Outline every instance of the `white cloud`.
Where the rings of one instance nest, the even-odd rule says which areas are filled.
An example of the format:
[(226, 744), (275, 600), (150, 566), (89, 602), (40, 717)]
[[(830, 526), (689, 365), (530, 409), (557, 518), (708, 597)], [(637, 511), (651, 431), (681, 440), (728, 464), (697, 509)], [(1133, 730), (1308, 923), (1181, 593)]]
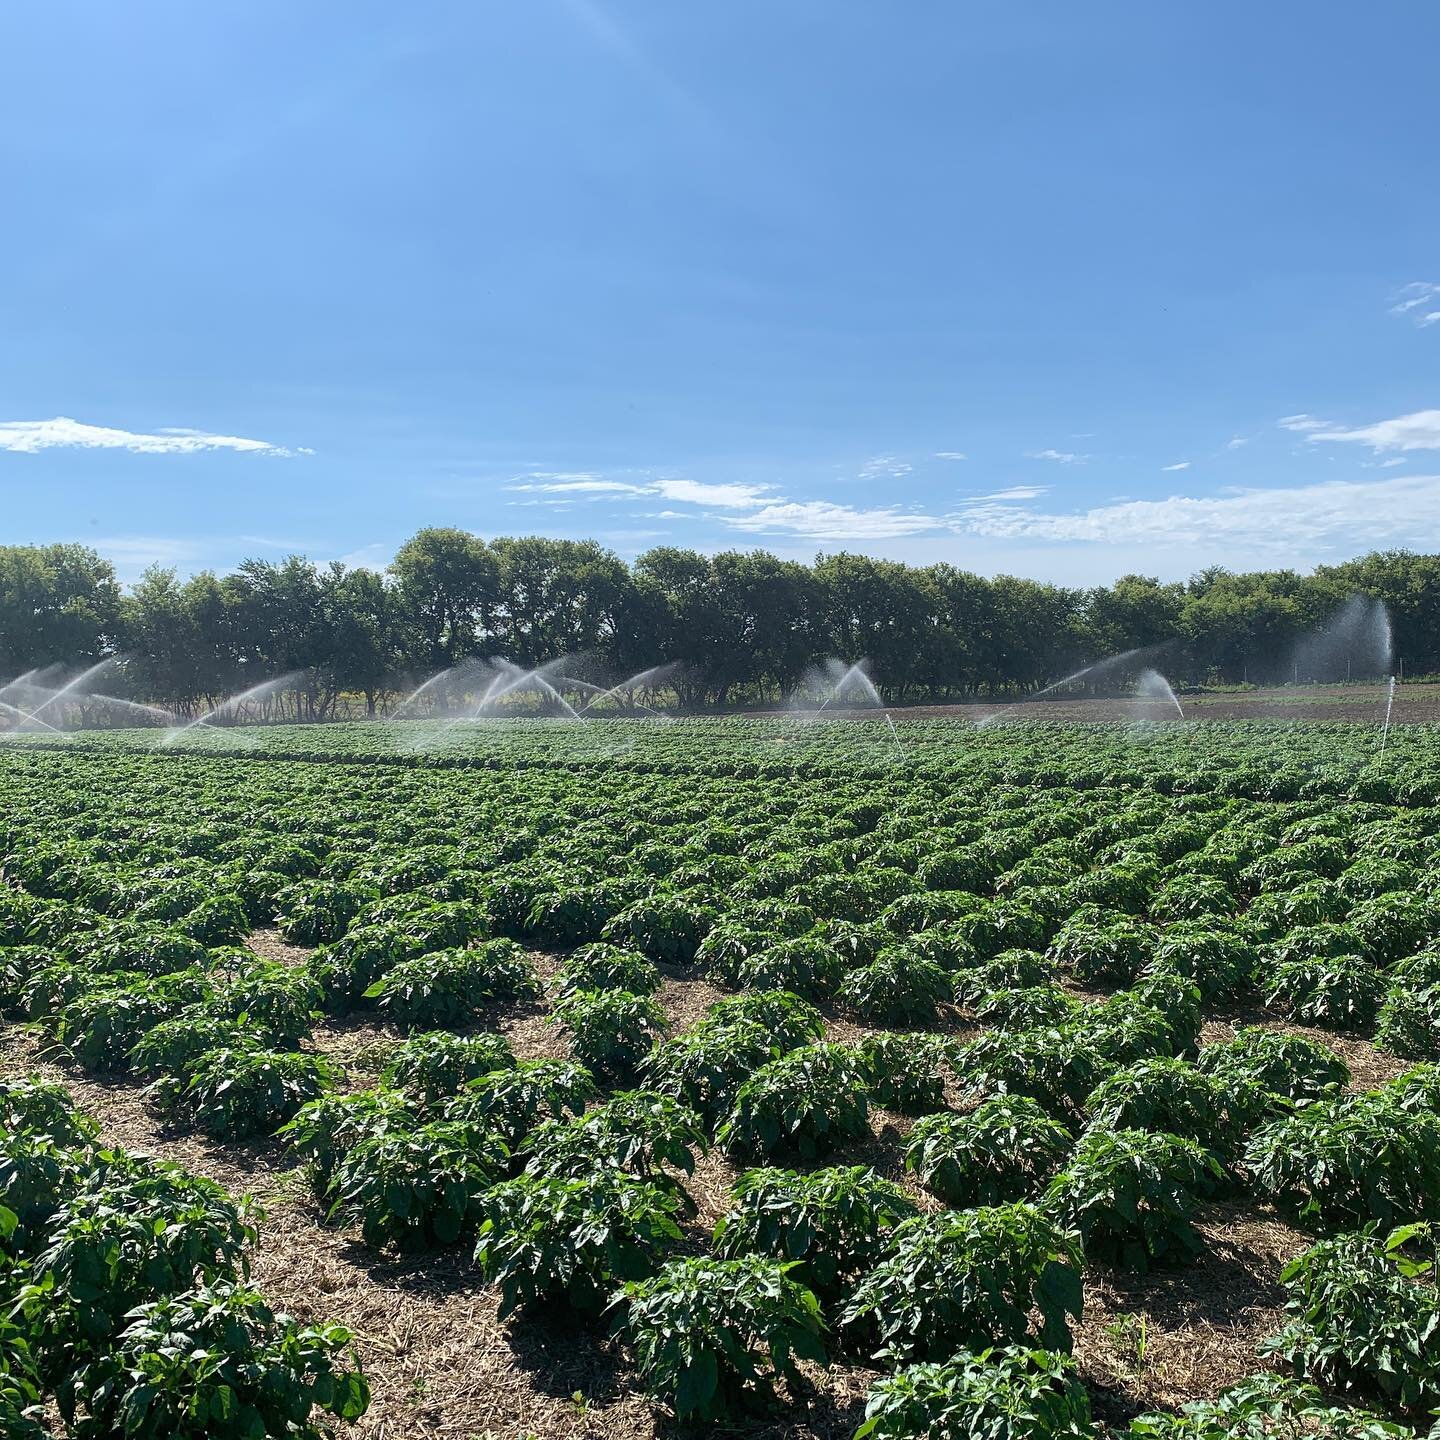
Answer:
[(527, 502), (509, 502), (513, 504), (559, 504), (574, 498), (614, 500), (653, 496), (676, 502), (730, 509), (754, 508), (776, 498), (771, 487), (740, 483), (708, 483), (678, 478), (639, 483), (614, 480), (589, 472), (532, 472), (506, 487), (513, 492), (536, 493), (557, 498)]
[(1082, 463), (1087, 457), (1071, 452), (1065, 452), (1050, 448), (1027, 453), (1027, 458), (1048, 461), (1066, 465)]
[(186, 454), (217, 450), (284, 456), (315, 453), (307, 448), (293, 450), (263, 440), (217, 435), (191, 429), (166, 427), (149, 434), (86, 424), (62, 416), (48, 420), (0, 422), (0, 449), (18, 453), (33, 453), (52, 448), (118, 449), (145, 454)]
[(1028, 500), (1047, 494), (1051, 487), (1042, 485), (1017, 485), (987, 494), (967, 498), (961, 501), (962, 504), (979, 504), (993, 502)]
[(589, 472), (534, 472), (506, 488), (519, 492), (535, 492), (560, 495), (630, 496), (654, 493), (647, 487), (604, 478)]
[(1244, 446), (1249, 443), (1248, 437), (1236, 435), (1226, 442), (1226, 450), (1236, 450)]
[(1185, 461), (1163, 466), (1161, 468), (1162, 472), (1174, 472), (1183, 471), (1191, 467), (1191, 462)]
[(1417, 326), (1426, 327), (1440, 322), (1440, 284), (1416, 281), (1406, 285), (1396, 294), (1394, 302), (1390, 308), (1390, 313), (1410, 317)]
[(893, 508), (858, 509), (825, 501), (771, 503), (751, 515), (720, 517), (731, 527), (751, 533), (794, 534), (821, 541), (868, 540), (885, 539), (933, 531), (943, 523), (938, 518), (915, 512), (906, 512)]
[(1284, 417), (1276, 422), (1280, 427), (1289, 431), (1300, 433), (1319, 431), (1328, 428), (1330, 422), (1323, 421), (1307, 414), (1298, 414)]
[(1210, 497), (1175, 497), (1114, 503), (1071, 514), (1041, 513), (1000, 503), (970, 508), (948, 517), (956, 533), (1010, 540), (1107, 544), (1141, 544), (1214, 548), (1217, 542), (1291, 558), (1334, 547), (1353, 553), (1364, 547), (1416, 543), (1440, 529), (1440, 476), (1409, 476), (1373, 481), (1331, 481), (1287, 489), (1254, 489)]
[(676, 502), (739, 509), (765, 504), (774, 498), (771, 486), (740, 483), (708, 483), (682, 479), (658, 480), (643, 493), (659, 494), (664, 499)]
[(1394, 450), (1407, 451), (1440, 449), (1440, 409), (1429, 409), (1355, 428), (1347, 429), (1325, 422), (1306, 427), (1310, 432), (1307, 438), (1313, 441), (1355, 442), (1368, 445), (1377, 451)]
[(910, 473), (912, 466), (907, 462), (895, 456), (883, 455), (871, 458), (862, 465), (858, 475), (863, 479), (898, 478)]
[(951, 461), (963, 461), (969, 459), (966, 453), (954, 451), (943, 451), (941, 452), (933, 452), (933, 458), (941, 459)]
[(395, 546), (380, 542), (373, 542), (335, 558), (336, 562), (349, 569), (364, 568), (374, 570), (384, 570), (393, 558)]

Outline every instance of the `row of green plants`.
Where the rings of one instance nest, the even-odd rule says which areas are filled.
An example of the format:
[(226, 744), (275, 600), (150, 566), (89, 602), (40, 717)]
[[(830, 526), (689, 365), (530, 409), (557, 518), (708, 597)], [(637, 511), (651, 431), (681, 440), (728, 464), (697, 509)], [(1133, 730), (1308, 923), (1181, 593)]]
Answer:
[(0, 1082), (0, 1377), (0, 1431), (10, 1440), (48, 1440), (48, 1397), (74, 1440), (248, 1440), (269, 1435), (321, 1440), (321, 1416), (356, 1421), (369, 1406), (369, 1385), (354, 1358), (351, 1333), (336, 1324), (303, 1325), (275, 1311), (248, 1282), (248, 1256), (261, 1216), (255, 1208), (174, 1165), (100, 1146), (94, 1123), (76, 1111), (62, 1086), (23, 1079)]
[[(899, 772), (947, 786), (968, 785), (982, 791), (997, 783), (1070, 790), (1115, 785), (1172, 795), (1213, 794), (1269, 800), (1345, 798), (1427, 806), (1440, 800), (1431, 726), (1401, 726), (1392, 731), (1382, 757), (1375, 728), (1348, 723), (1297, 722), (1280, 719), (1209, 721), (1184, 726), (1091, 724), (1000, 717), (1008, 723), (979, 728), (949, 719), (916, 719), (899, 716), (894, 736), (885, 724), (851, 719), (801, 723), (791, 719), (751, 717), (679, 717), (664, 726), (643, 720), (591, 718), (587, 725), (510, 718), (455, 726), (418, 721), (383, 724), (276, 725), (239, 731), (204, 726), (187, 733), (176, 752), (249, 763), (261, 758), (306, 763), (370, 765), (405, 771), (569, 769), (632, 776), (688, 774), (724, 780), (830, 778), (884, 782)], [(155, 752), (156, 731), (78, 733), (60, 740), (42, 734), (10, 737), (13, 748), (110, 756)], [(1384, 703), (1376, 697), (1377, 729)]]

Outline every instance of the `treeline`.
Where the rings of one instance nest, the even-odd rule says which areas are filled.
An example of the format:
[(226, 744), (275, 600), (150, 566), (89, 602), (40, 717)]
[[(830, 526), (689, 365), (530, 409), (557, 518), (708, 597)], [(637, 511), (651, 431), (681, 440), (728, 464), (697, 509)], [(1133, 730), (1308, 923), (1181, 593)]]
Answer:
[(0, 547), (0, 682), (42, 666), (81, 667), (116, 653), (126, 657), (115, 682), (131, 697), (190, 714), (260, 680), (295, 672), (294, 710), (309, 719), (334, 714), (340, 696), (361, 696), (372, 714), (430, 674), (470, 657), (501, 656), (526, 668), (566, 654), (611, 680), (662, 662), (676, 662), (668, 683), (681, 705), (773, 703), (822, 657), (866, 658), (886, 697), (902, 703), (1033, 692), (1094, 659), (1138, 648), (1176, 684), (1344, 679), (1343, 665), (1303, 642), (1357, 594), (1384, 601), (1393, 623), (1395, 656), (1407, 674), (1440, 672), (1440, 556), (1387, 551), (1305, 574), (1287, 570), (1245, 573), (1209, 568), (1182, 584), (1129, 575), (1107, 587), (1073, 588), (1004, 576), (988, 579), (945, 564), (918, 567), (841, 552), (803, 565), (760, 552), (705, 554), (673, 547), (656, 548), (629, 565), (596, 543), (532, 538), (484, 540), (455, 529), (425, 529), (406, 542), (386, 572), (289, 558), (277, 563), (249, 559), (227, 576), (205, 572), (182, 581), (173, 570), (154, 566), (127, 591), (106, 560), (82, 545)]

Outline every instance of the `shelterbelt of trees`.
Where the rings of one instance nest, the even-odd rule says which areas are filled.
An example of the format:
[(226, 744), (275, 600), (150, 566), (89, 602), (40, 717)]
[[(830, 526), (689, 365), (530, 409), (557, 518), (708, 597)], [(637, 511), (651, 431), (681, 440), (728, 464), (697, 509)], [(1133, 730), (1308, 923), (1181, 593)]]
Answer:
[(594, 542), (526, 537), (485, 540), (456, 529), (430, 528), (407, 540), (385, 572), (290, 557), (277, 563), (249, 559), (228, 575), (204, 572), (182, 581), (173, 570), (154, 566), (127, 590), (108, 561), (80, 544), (0, 547), (0, 681), (39, 666), (83, 666), (111, 654), (125, 654), (124, 683), (131, 696), (184, 712), (273, 676), (301, 672), (305, 715), (325, 719), (340, 695), (363, 696), (372, 712), (427, 675), (469, 656), (502, 656), (525, 667), (570, 654), (612, 679), (664, 662), (678, 662), (671, 684), (682, 705), (768, 704), (789, 690), (819, 656), (865, 657), (892, 702), (946, 701), (978, 694), (1031, 692), (1098, 658), (1139, 647), (1164, 646), (1150, 660), (1177, 684), (1343, 678), (1297, 672), (1297, 644), (1358, 594), (1384, 601), (1393, 625), (1395, 657), (1407, 675), (1440, 672), (1440, 555), (1381, 552), (1309, 573), (1204, 571), (1182, 584), (1129, 574), (1109, 586), (1081, 589), (1004, 576), (989, 579), (943, 564), (917, 567), (845, 553), (819, 556), (810, 566), (757, 552), (709, 554), (659, 547), (629, 564)]

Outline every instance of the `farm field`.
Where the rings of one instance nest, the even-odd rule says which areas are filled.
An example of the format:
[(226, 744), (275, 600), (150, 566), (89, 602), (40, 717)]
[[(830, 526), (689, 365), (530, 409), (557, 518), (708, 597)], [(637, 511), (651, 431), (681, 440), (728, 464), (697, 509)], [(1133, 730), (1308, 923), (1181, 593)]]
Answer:
[[(763, 718), (379, 723), (192, 730), (162, 748), (155, 730), (17, 737), (0, 749), (0, 1282), (7, 1294), (0, 1396), (5, 1435), (171, 1435), (206, 1412), (237, 1434), (305, 1434), (311, 1422), (363, 1437), (801, 1436), (1096, 1435), (1427, 1435), (1440, 1400), (1435, 1244), (1440, 1198), (1440, 729), (1345, 722), (1352, 699), (1312, 696), (1335, 719), (1222, 718), (1192, 724), (1070, 723), (1058, 705), (981, 729), (932, 713), (884, 724)], [(269, 1367), (271, 1382), (163, 1354), (173, 1335)]]

